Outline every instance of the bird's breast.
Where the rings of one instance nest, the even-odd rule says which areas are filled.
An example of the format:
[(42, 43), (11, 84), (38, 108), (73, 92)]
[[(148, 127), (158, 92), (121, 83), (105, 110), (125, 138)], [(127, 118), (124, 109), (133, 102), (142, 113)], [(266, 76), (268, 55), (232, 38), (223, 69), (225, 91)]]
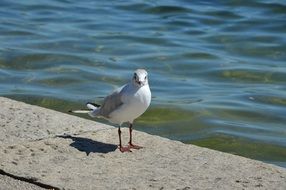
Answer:
[(135, 108), (139, 111), (137, 112), (143, 112), (149, 107), (151, 100), (151, 93), (149, 87), (150, 86), (144, 86), (142, 87), (136, 91), (135, 91), (132, 93), (126, 93), (126, 95), (122, 98), (124, 99), (123, 101), (125, 102), (134, 108)]
[(118, 110), (113, 111), (110, 115), (110, 121), (114, 123), (118, 123), (120, 124), (124, 122), (128, 122), (132, 123), (132, 122), (146, 111), (150, 104), (151, 100), (151, 93), (149, 87), (150, 86), (144, 86), (139, 89), (134, 89), (136, 90), (130, 89), (132, 90), (128, 89), (122, 94), (122, 99), (121, 99), (123, 103)]

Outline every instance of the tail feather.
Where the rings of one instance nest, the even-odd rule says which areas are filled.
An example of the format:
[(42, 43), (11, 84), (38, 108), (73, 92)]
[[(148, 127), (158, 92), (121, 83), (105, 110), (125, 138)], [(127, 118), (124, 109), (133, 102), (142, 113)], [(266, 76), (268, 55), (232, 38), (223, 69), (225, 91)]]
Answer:
[(94, 110), (88, 109), (83, 109), (81, 110), (69, 110), (70, 113), (89, 113), (93, 111)]
[(99, 106), (100, 108), (100, 105), (93, 103), (90, 102), (86, 103), (86, 106), (90, 109), (94, 110), (98, 108)]
[(92, 117), (96, 117), (99, 111), (99, 109), (100, 105), (93, 103), (88, 102), (86, 105), (88, 109), (72, 110), (68, 111), (72, 113), (86, 114), (86, 113), (90, 115)]

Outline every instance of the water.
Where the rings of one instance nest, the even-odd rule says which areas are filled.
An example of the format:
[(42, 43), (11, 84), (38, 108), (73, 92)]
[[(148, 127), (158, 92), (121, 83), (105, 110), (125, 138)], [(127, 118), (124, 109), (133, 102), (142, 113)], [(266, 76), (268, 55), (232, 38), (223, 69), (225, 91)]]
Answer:
[(87, 101), (101, 102), (103, 97), (115, 88), (129, 80), (134, 69), (143, 67), (149, 71), (151, 89), (153, 93), (152, 106), (136, 123), (135, 128), (139, 130), (188, 143), (199, 145), (272, 163), (286, 167), (286, 21), (286, 1), (274, 0), (246, 1), (186, 1), (182, 0), (154, 1), (147, 0), (119, 1), (32, 0), (28, 1), (19, 1), (1, 0), (0, 6), (0, 95), (65, 112), (71, 108), (79, 108)]

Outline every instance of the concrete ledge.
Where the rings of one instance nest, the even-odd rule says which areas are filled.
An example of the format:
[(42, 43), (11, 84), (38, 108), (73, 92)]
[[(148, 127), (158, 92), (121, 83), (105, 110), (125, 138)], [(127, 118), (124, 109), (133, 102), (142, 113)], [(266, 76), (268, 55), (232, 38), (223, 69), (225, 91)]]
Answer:
[[(0, 170), (4, 172), (0, 176), (0, 183), (5, 182), (5, 189), (17, 189), (17, 182), (26, 183), (22, 189), (34, 189), (28, 186), (34, 184), (39, 189), (50, 187), (57, 189), (176, 189), (282, 189), (286, 189), (286, 169), (261, 162), (192, 145), (187, 145), (182, 143), (136, 131), (134, 135), (134, 140), (145, 148), (128, 153), (121, 153), (117, 148), (118, 139), (116, 128), (62, 113), (0, 97)], [(126, 128), (123, 132), (123, 139), (128, 141), (128, 133)], [(14, 178), (19, 178), (16, 183)]]

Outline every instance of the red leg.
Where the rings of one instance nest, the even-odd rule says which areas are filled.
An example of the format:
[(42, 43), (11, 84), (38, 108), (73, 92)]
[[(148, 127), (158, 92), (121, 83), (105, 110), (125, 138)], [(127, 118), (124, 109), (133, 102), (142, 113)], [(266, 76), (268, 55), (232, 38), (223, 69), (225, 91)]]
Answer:
[(134, 149), (140, 149), (144, 147), (140, 146), (139, 146), (132, 143), (132, 129), (133, 125), (131, 122), (129, 125), (129, 131), (130, 137), (129, 144), (129, 148)]
[(124, 152), (133, 152), (131, 151), (129, 146), (125, 147), (122, 146), (121, 138), (121, 134), (120, 125), (118, 129), (119, 141), (119, 148), (118, 146), (119, 150), (123, 153)]

